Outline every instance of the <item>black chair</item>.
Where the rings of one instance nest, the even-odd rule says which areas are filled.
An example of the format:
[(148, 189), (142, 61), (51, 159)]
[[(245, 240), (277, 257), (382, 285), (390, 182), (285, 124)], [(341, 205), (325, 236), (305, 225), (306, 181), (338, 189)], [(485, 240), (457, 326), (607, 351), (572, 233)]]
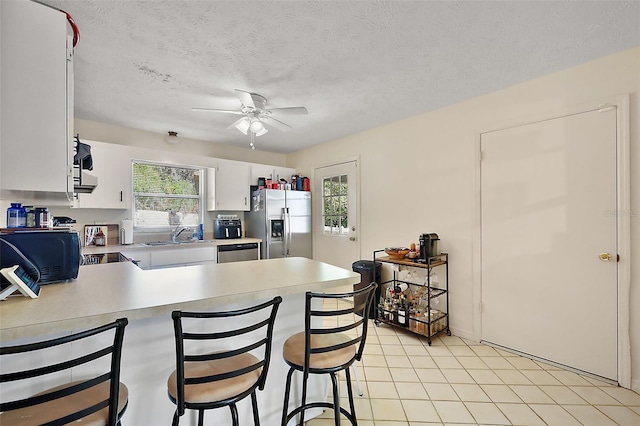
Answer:
[[(120, 424), (120, 420), (128, 404), (128, 388), (120, 382), (120, 362), (125, 327), (129, 323), (125, 317), (112, 323), (63, 337), (26, 344), (0, 348), (0, 354), (2, 370), (0, 381), (5, 388), (2, 394), (16, 399), (0, 402), (0, 425), (62, 425), (79, 421), (81, 424), (114, 426)], [(82, 366), (81, 371), (95, 371), (90, 378), (63, 384), (43, 391), (25, 399), (7, 388), (12, 387), (23, 389), (38, 387), (44, 381), (56, 380), (45, 376), (56, 373), (60, 376), (71, 376), (71, 368)], [(3, 370), (9, 365), (16, 365), (28, 357), (29, 368), (9, 372)], [(105, 344), (104, 339), (109, 337), (113, 333), (113, 340)], [(48, 348), (60, 347), (52, 351)]]
[[(259, 425), (256, 389), (264, 390), (270, 360), (273, 329), (277, 311), (282, 298), (278, 296), (270, 301), (248, 308), (223, 312), (190, 312), (174, 311), (172, 315), (175, 333), (177, 369), (171, 374), (167, 382), (169, 399), (177, 405), (172, 424), (178, 425), (180, 417), (184, 414), (186, 409), (198, 410), (198, 425), (203, 426), (205, 410), (229, 406), (234, 426), (239, 426), (236, 403), (251, 394), (254, 424)], [(196, 340), (202, 343), (198, 350), (188, 354), (184, 353), (186, 340)], [(188, 330), (202, 328), (227, 331), (184, 331), (183, 327)], [(243, 339), (242, 347), (237, 348), (238, 339)], [(241, 323), (240, 317), (244, 317), (245, 322)], [(206, 344), (207, 339), (212, 341), (210, 345)]]
[[(290, 367), (287, 377), (281, 426), (285, 426), (293, 417), (300, 414), (299, 425), (304, 424), (304, 411), (310, 408), (330, 408), (334, 410), (335, 425), (340, 425), (340, 413), (344, 414), (353, 425), (357, 425), (349, 367), (356, 361), (361, 360), (366, 338), (371, 305), (377, 284), (373, 282), (367, 286), (349, 293), (333, 294), (306, 292), (305, 330), (290, 337), (284, 342), (283, 353), (284, 360)], [(307, 382), (310, 374), (329, 374), (332, 382), (333, 402), (319, 401), (307, 403)], [(303, 377), (301, 405), (289, 412), (288, 409), (293, 371), (302, 371)], [(331, 310), (315, 310), (312, 306), (314, 299), (320, 299), (323, 303), (328, 299), (343, 299), (352, 297), (355, 302), (348, 307)], [(343, 370), (345, 371), (350, 411), (340, 407), (338, 383), (336, 373)], [(324, 325), (320, 328), (314, 328), (312, 321), (314, 317), (324, 320), (332, 318), (336, 324)]]

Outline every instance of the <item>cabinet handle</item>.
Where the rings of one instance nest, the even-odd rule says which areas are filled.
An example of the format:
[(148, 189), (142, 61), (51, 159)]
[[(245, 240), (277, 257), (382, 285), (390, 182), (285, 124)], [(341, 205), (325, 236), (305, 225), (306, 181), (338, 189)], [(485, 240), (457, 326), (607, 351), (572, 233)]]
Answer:
[(123, 202), (123, 191), (120, 191), (120, 202)]
[(244, 197), (244, 204), (246, 207), (247, 203), (247, 197)]

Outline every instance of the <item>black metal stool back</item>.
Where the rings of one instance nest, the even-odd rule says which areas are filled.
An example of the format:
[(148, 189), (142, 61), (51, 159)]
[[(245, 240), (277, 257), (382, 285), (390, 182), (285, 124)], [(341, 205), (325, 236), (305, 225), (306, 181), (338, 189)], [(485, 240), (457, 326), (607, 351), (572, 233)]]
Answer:
[[(277, 311), (282, 298), (278, 296), (267, 302), (243, 309), (221, 312), (193, 312), (173, 311), (172, 316), (174, 325), (176, 348), (176, 369), (168, 379), (169, 399), (177, 405), (172, 424), (176, 425), (186, 409), (198, 410), (198, 424), (202, 425), (204, 421), (204, 410), (229, 406), (234, 426), (239, 424), (236, 403), (251, 394), (254, 423), (259, 426), (259, 419), (256, 395), (256, 388), (263, 391), (270, 363), (273, 329)], [(201, 345), (191, 345), (191, 350), (185, 348), (185, 341), (200, 341)], [(243, 347), (236, 346), (241, 340)], [(193, 331), (200, 325), (199, 331)]]
[[(128, 397), (128, 390), (120, 381), (120, 365), (124, 331), (128, 321), (125, 317), (112, 323), (63, 337), (32, 343), (0, 348), (0, 364), (3, 370), (8, 365), (18, 364), (16, 355), (21, 358), (29, 357), (29, 368), (8, 372), (3, 371), (0, 375), (0, 383), (13, 386), (36, 388), (47, 379), (42, 376), (63, 372), (62, 376), (71, 377), (71, 369), (83, 366), (82, 371), (96, 371), (91, 377), (84, 380), (66, 383), (29, 397), (0, 402), (0, 424), (31, 425), (29, 424), (63, 425), (83, 419), (83, 424), (94, 422), (111, 426), (117, 425), (126, 408)], [(55, 364), (43, 365), (38, 360), (52, 360), (53, 355), (46, 350), (57, 347)], [(104, 340), (93, 342), (100, 335), (107, 335), (111, 331), (113, 338), (105, 347)], [(5, 389), (1, 394), (15, 398), (16, 394)], [(102, 346), (96, 349), (97, 344)]]
[[(365, 347), (370, 309), (377, 285), (374, 281), (367, 286), (353, 292), (334, 294), (307, 292), (305, 310), (305, 331), (290, 337), (284, 344), (283, 353), (285, 361), (290, 367), (287, 378), (282, 420), (282, 426), (286, 425), (293, 417), (300, 413), (300, 424), (304, 424), (304, 410), (315, 407), (330, 408), (334, 409), (335, 425), (339, 424), (340, 413), (344, 414), (353, 425), (357, 424), (355, 413), (349, 368), (355, 361), (360, 361)], [(325, 401), (307, 402), (307, 382), (310, 374), (330, 374), (333, 387), (333, 404)], [(288, 407), (292, 375), (294, 371), (302, 371), (303, 375), (302, 401), (300, 406), (289, 412)], [(345, 370), (350, 411), (340, 407), (336, 373)], [(338, 303), (338, 309), (324, 309), (324, 302), (328, 300), (338, 300), (352, 298), (354, 303)], [(313, 328), (314, 318), (323, 319), (323, 327)], [(320, 299), (322, 308), (317, 309), (313, 308), (315, 299)]]

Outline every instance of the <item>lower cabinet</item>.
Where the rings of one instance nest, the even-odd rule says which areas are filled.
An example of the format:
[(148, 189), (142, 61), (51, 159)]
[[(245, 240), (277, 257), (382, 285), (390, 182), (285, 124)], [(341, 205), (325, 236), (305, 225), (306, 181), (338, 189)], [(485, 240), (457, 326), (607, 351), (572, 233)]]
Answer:
[(122, 254), (130, 259), (142, 269), (157, 269), (171, 267), (175, 267), (216, 262), (216, 258), (217, 250), (216, 246), (208, 246), (206, 247), (196, 247), (182, 248), (178, 247), (169, 249), (159, 249), (122, 251)]
[(155, 250), (150, 252), (150, 269), (157, 269), (167, 267), (185, 266), (208, 262), (216, 262), (216, 249), (213, 245), (208, 247), (188, 248), (180, 248), (164, 250)]

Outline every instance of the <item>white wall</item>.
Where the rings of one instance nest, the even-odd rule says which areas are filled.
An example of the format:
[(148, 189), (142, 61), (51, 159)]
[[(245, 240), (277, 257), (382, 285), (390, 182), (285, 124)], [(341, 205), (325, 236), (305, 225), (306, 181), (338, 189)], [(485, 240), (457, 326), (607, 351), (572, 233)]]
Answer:
[(406, 246), (417, 241), (419, 234), (435, 232), (440, 236), (441, 249), (450, 254), (450, 288), (451, 324), (454, 334), (479, 339), (476, 319), (479, 315), (478, 300), (474, 300), (474, 291), (479, 286), (477, 256), (477, 210), (478, 184), (476, 175), (478, 166), (477, 148), (479, 133), (549, 112), (623, 94), (630, 94), (631, 196), (631, 226), (632, 277), (630, 302), (633, 388), (640, 391), (640, 265), (640, 174), (636, 169), (640, 164), (640, 48), (636, 48), (567, 70), (537, 79), (438, 110), (290, 154), (287, 162), (304, 174), (312, 177), (314, 168), (329, 165), (360, 156), (360, 222), (361, 258), (370, 259), (373, 250), (396, 245)]

